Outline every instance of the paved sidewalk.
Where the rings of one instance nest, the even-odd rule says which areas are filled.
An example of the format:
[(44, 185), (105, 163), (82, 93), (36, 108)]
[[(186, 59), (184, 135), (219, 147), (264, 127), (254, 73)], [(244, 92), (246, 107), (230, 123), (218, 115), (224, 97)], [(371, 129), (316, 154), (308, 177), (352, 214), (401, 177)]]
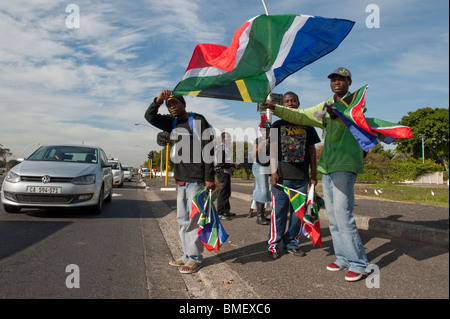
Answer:
[[(319, 299), (327, 298), (348, 299), (365, 299), (432, 298), (443, 299), (448, 298), (448, 247), (416, 241), (422, 239), (418, 236), (413, 240), (406, 238), (405, 229), (417, 227), (422, 232), (446, 232), (448, 241), (448, 230), (436, 228), (445, 226), (445, 219), (448, 225), (448, 210), (433, 211), (428, 217), (416, 222), (410, 214), (421, 213), (413, 207), (402, 209), (403, 204), (393, 203), (381, 203), (387, 206), (376, 206), (378, 201), (367, 200), (367, 204), (357, 199), (355, 213), (360, 227), (363, 220), (367, 221), (368, 230), (360, 228), (360, 233), (370, 263), (379, 270), (379, 287), (371, 288), (372, 278), (353, 283), (344, 282), (345, 272), (332, 273), (326, 270), (326, 265), (334, 261), (334, 255), (327, 220), (321, 220), (323, 247), (313, 247), (310, 241), (302, 237), (300, 241), (300, 247), (307, 255), (301, 258), (285, 253), (277, 260), (270, 260), (267, 256), (267, 239), (269, 226), (256, 225), (256, 217), (247, 218), (253, 184), (249, 181), (233, 179), (232, 186), (231, 210), (237, 215), (231, 220), (222, 222), (229, 238), (219, 251), (204, 251), (203, 267), (197, 274), (185, 275), (178, 274), (184, 281), (189, 299)], [(178, 257), (181, 251), (177, 230), (176, 213), (176, 197), (175, 186), (171, 179), (166, 187), (162, 178), (150, 181), (146, 180), (147, 187), (145, 193), (149, 201), (153, 216), (157, 221), (173, 256)], [(400, 236), (395, 236), (373, 230), (376, 220), (385, 228), (391, 223), (400, 223)], [(387, 209), (396, 210), (395, 213), (387, 213)], [(369, 212), (363, 216), (358, 211)], [(184, 298), (174, 294), (172, 298)], [(391, 215), (401, 215), (392, 219)], [(321, 215), (327, 215), (321, 211)]]
[[(361, 196), (356, 196), (355, 203), (355, 207), (353, 213), (359, 229), (376, 231), (411, 240), (414, 240), (440, 246), (449, 247), (449, 208), (404, 203), (380, 199), (365, 198)], [(253, 180), (233, 179), (232, 184), (232, 196), (244, 200), (251, 201), (253, 189)], [(321, 209), (320, 216), (321, 219), (327, 219), (326, 211)]]

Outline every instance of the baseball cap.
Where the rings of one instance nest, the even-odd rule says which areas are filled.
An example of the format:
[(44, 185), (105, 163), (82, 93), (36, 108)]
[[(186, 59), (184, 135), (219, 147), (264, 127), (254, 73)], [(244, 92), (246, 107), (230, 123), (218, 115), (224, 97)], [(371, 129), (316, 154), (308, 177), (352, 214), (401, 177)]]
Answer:
[(171, 99), (176, 99), (183, 103), (185, 106), (186, 104), (184, 97), (180, 95), (174, 95), (170, 97), (166, 100), (166, 104), (168, 107), (168, 104)]
[(333, 72), (328, 75), (328, 78), (330, 78), (334, 75), (339, 75), (344, 77), (348, 77), (351, 81), (351, 74), (349, 70), (345, 68), (341, 67), (338, 68), (333, 71)]

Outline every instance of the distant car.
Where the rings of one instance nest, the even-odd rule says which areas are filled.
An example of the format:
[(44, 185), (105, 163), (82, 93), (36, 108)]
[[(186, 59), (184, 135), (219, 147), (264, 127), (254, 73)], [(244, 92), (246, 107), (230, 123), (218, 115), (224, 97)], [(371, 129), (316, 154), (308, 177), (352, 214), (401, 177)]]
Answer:
[(112, 168), (113, 178), (113, 185), (116, 186), (123, 187), (124, 177), (124, 172), (121, 164), (120, 161), (116, 160), (111, 160), (110, 158), (110, 163), (112, 163), (111, 170)]
[(141, 174), (142, 178), (145, 178), (150, 176), (150, 169), (148, 168), (142, 168), (141, 170)]
[(124, 174), (124, 180), (129, 181), (133, 180), (132, 179), (132, 173), (133, 169), (131, 167), (123, 166), (122, 166)]
[(111, 202), (113, 191), (112, 185), (113, 179), (111, 167), (104, 152), (100, 147), (80, 145), (47, 145), (39, 148), (28, 157), (9, 171), (2, 183), (1, 198), (5, 211), (9, 213), (18, 213), (24, 207), (36, 208), (69, 207), (89, 206), (92, 212), (100, 215), (103, 205), (103, 201)]

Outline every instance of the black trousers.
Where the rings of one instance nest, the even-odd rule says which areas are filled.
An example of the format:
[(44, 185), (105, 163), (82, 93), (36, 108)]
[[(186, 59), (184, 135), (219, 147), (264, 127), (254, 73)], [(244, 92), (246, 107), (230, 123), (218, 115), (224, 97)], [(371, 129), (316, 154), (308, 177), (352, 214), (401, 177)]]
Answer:
[(231, 195), (231, 175), (223, 172), (223, 170), (221, 170), (217, 172), (218, 182), (222, 185), (220, 190), (219, 191), (217, 199), (217, 210), (219, 215), (226, 215), (230, 213), (230, 206), (229, 199)]

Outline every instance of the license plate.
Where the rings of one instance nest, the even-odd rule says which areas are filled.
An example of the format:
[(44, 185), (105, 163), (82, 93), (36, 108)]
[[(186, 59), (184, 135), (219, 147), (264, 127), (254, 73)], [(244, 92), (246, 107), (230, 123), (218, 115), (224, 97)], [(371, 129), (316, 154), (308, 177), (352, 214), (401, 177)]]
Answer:
[(32, 186), (28, 186), (27, 188), (27, 192), (30, 193), (50, 194), (59, 194), (62, 192), (62, 188), (60, 187), (48, 187)]

